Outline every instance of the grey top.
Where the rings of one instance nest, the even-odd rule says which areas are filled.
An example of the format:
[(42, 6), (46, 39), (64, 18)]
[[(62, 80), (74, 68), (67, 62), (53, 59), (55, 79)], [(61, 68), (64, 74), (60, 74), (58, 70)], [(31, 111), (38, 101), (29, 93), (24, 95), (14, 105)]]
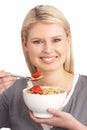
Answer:
[[(18, 79), (14, 84), (13, 86), (12, 86), (8, 89), (2, 94), (0, 96), (0, 128), (4, 127), (11, 128), (13, 130), (43, 130), (42, 126), (40, 124), (36, 123), (30, 118), (28, 113), (28, 109), (25, 104), (23, 100), (22, 91), (27, 85), (26, 79)], [(87, 125), (87, 76), (80, 75), (78, 81), (77, 81), (75, 89), (70, 99), (66, 105), (63, 110), (70, 113), (78, 120), (85, 125)], [(54, 127), (50, 129), (53, 130), (67, 130), (63, 128)]]

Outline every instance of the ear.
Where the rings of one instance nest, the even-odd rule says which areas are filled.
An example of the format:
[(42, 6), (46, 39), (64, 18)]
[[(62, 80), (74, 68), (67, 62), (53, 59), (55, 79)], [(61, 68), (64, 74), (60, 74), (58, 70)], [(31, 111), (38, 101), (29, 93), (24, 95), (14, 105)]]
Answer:
[(71, 47), (70, 46), (72, 42), (72, 39), (70, 33), (67, 37), (67, 47)]
[(21, 39), (22, 44), (23, 48), (27, 51), (28, 50), (27, 46), (27, 42), (24, 36), (22, 36)]

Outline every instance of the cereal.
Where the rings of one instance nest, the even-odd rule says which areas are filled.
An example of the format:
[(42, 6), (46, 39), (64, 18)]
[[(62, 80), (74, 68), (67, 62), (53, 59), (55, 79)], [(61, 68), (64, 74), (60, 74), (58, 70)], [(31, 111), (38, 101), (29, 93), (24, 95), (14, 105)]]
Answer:
[(26, 91), (29, 93), (34, 94), (48, 95), (49, 94), (59, 94), (65, 92), (63, 90), (57, 89), (55, 88), (57, 87), (49, 87), (43, 86), (45, 87), (37, 85), (35, 86), (34, 86)]

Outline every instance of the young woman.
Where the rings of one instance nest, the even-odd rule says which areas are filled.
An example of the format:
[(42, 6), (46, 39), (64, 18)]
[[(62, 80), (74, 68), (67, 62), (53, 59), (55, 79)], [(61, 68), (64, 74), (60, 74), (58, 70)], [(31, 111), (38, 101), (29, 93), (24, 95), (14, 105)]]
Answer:
[(48, 119), (43, 119), (34, 117), (31, 111), (25, 105), (23, 100), (22, 91), (27, 85), (26, 79), (19, 79), (8, 89), (0, 95), (0, 128), (5, 127), (11, 128), (13, 130), (47, 130), (87, 130), (87, 113), (86, 115), (87, 103), (86, 101), (87, 97), (87, 77), (82, 75), (78, 75), (74, 74), (74, 67), (72, 49), (72, 40), (71, 35), (70, 26), (64, 15), (57, 9), (55, 7), (48, 5), (39, 5), (30, 10), (24, 20), (21, 32), (22, 46), (26, 61), (27, 64), (31, 73), (31, 74), (36, 72), (38, 71), (42, 71), (45, 77), (37, 81), (29, 81), (28, 85), (32, 86), (36, 84), (42, 85), (55, 86), (59, 86), (67, 90), (67, 97), (62, 111), (49, 108), (48, 111), (53, 114), (53, 117), (52, 117)]

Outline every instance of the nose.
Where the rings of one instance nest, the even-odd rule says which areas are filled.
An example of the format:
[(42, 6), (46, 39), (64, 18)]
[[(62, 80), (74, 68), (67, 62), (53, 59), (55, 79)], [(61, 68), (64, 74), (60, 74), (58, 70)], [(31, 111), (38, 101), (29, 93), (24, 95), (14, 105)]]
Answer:
[(43, 52), (48, 54), (52, 52), (53, 51), (53, 47), (52, 44), (46, 43), (45, 43), (43, 48)]

